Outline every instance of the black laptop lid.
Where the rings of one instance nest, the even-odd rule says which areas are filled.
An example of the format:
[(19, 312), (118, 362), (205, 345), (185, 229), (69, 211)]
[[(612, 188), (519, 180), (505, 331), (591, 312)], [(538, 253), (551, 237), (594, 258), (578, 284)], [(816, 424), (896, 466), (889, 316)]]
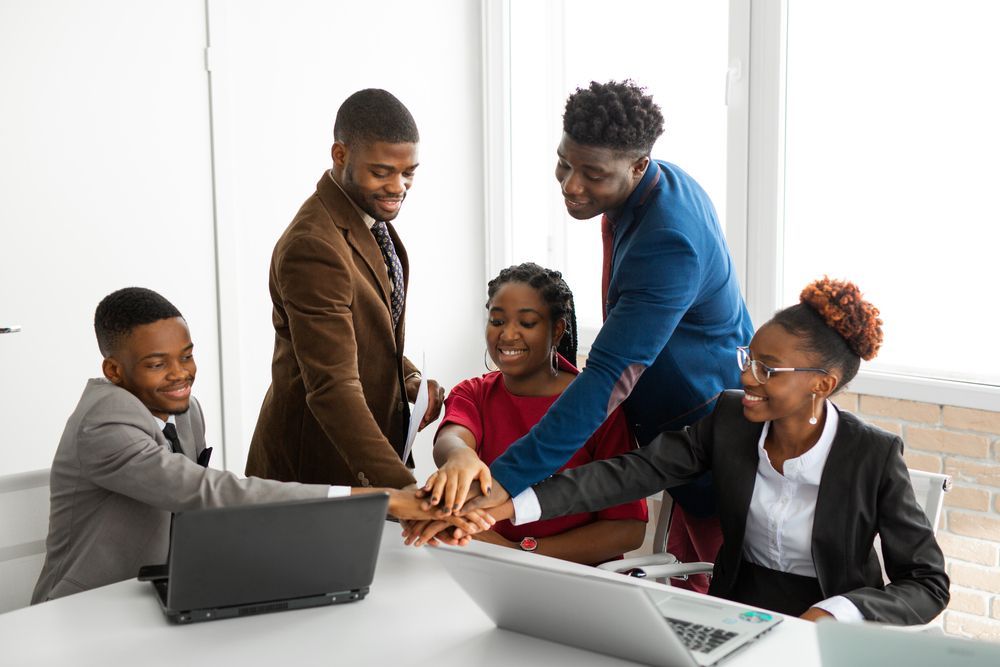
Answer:
[(175, 514), (170, 553), (167, 607), (174, 611), (215, 608), (343, 592), (366, 588), (372, 581), (388, 504), (388, 495), (379, 493), (359, 496), (200, 510)]

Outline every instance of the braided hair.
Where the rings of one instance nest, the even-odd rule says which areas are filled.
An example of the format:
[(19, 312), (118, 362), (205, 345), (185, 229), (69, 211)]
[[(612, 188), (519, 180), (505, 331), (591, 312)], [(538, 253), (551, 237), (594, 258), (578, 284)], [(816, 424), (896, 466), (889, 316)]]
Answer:
[(787, 331), (802, 338), (806, 351), (816, 354), (824, 367), (840, 369), (842, 376), (838, 391), (857, 375), (861, 359), (870, 360), (876, 356), (883, 340), (882, 323), (878, 308), (863, 299), (860, 290), (854, 283), (825, 277), (808, 284), (800, 294), (800, 303), (778, 312), (771, 321), (780, 325)]
[(528, 262), (502, 269), (498, 276), (488, 283), (488, 297), (487, 308), (500, 287), (505, 284), (514, 282), (527, 284), (538, 292), (549, 307), (553, 324), (562, 318), (567, 324), (565, 333), (559, 341), (557, 352), (573, 365), (577, 366), (578, 337), (573, 294), (560, 272), (544, 268), (534, 263)]

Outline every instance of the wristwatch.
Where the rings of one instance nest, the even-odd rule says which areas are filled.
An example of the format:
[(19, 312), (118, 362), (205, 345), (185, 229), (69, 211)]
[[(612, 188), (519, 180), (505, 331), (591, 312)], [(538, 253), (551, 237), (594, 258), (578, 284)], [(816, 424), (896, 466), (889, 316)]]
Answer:
[(519, 545), (522, 550), (528, 552), (532, 552), (536, 550), (538, 546), (538, 542), (536, 538), (530, 537), (525, 537), (520, 541)]

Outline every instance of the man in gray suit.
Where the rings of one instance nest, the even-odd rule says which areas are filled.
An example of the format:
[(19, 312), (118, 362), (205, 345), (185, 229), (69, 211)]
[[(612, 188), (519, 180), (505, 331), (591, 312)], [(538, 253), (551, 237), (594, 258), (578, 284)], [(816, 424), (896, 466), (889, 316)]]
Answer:
[[(128, 287), (113, 293), (100, 302), (95, 315), (95, 329), (102, 356), (104, 378), (89, 380), (78, 405), (68, 421), (53, 462), (50, 481), (51, 503), (46, 558), (32, 597), (32, 604), (135, 577), (141, 565), (164, 563), (168, 554), (170, 512), (241, 504), (322, 498), (384, 490), (279, 482), (252, 477), (243, 479), (233, 474), (207, 467), (211, 448), (206, 448), (204, 419), (199, 403), (190, 395), (196, 372), (189, 329), (177, 308), (153, 290)], [(420, 518), (415, 499), (389, 489), (389, 512), (401, 518)]]

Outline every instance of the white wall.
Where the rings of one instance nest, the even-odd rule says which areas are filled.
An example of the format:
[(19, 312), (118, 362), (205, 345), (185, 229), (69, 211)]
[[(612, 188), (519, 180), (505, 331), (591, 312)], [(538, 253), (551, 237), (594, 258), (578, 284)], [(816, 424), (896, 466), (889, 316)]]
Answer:
[(207, 83), (203, 65), (204, 7), (202, 0), (87, 0), (4, 0), (0, 5), (0, 325), (21, 324), (24, 332), (0, 336), (0, 475), (49, 466), (64, 425), (89, 377), (100, 376), (100, 358), (93, 332), (93, 312), (101, 297), (122, 286), (137, 285), (156, 289), (172, 300), (190, 321), (200, 369), (196, 389), (207, 414), (210, 442), (220, 442), (219, 378)]
[[(479, 2), (468, 0), (437, 2), (432, 13), (426, 5), (411, 2), (333, 3), (320, 0), (273, 1), (218, 0), (209, 3), (220, 239), (225, 239), (221, 274), (224, 353), (225, 410), (230, 469), (242, 471), (263, 395), (269, 384), (273, 336), (267, 272), (273, 245), (330, 164), (333, 122), (340, 103), (359, 88), (382, 87), (399, 97), (415, 116), (421, 135), (420, 166), (412, 190), (396, 223), (410, 256), (411, 278), (408, 300), (406, 353), (419, 365), (424, 353), (432, 375), (448, 387), (478, 371), (482, 354), (483, 268), (481, 95)], [(429, 429), (416, 444), (415, 455), (423, 474), (429, 474)]]
[[(409, 106), (421, 130), (421, 168), (397, 224), (411, 260), (406, 352), (418, 363), (425, 353), (432, 375), (448, 387), (481, 371), (484, 287), (480, 2), (451, 0), (428, 6), (404, 2), (356, 3), (319, 1), (151, 0), (5, 0), (0, 12), (0, 325), (21, 324), (24, 332), (0, 337), (0, 474), (49, 466), (60, 434), (86, 379), (101, 373), (92, 330), (93, 311), (102, 296), (124, 285), (144, 285), (162, 292), (184, 312), (192, 327), (199, 369), (196, 393), (206, 409), (210, 443), (220, 444), (225, 424), (227, 467), (240, 472), (269, 376), (273, 339), (266, 275), (272, 246), (328, 165), (334, 115), (342, 99), (361, 87), (384, 87)], [(430, 473), (429, 428), (414, 448), (421, 476)], [(218, 224), (213, 224), (213, 149)], [(206, 71), (204, 50), (209, 38), (211, 79)]]

